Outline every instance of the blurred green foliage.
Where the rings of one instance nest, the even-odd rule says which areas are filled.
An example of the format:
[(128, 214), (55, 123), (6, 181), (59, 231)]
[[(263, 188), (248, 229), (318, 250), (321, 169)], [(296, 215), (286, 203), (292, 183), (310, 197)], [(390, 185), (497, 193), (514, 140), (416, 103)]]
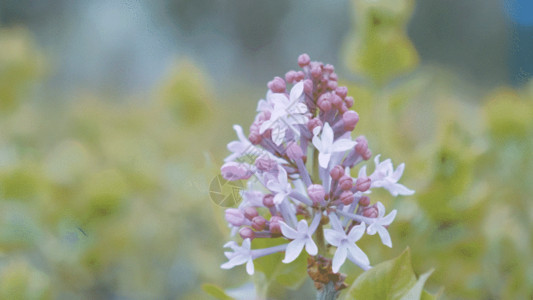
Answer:
[[(169, 68), (169, 72), (149, 94), (120, 100), (102, 94), (76, 94), (66, 101), (52, 101), (43, 91), (47, 77), (45, 60), (27, 30), (15, 28), (0, 30), (0, 261), (0, 299), (102, 299), (117, 298), (140, 299), (203, 299), (212, 296), (227, 297), (217, 286), (236, 287), (250, 279), (242, 269), (222, 270), (218, 267), (224, 261), (222, 245), (229, 235), (223, 217), (223, 210), (208, 199), (209, 182), (219, 173), (220, 162), (227, 154), (225, 145), (235, 137), (230, 125), (234, 123), (249, 124), (253, 117), (257, 99), (250, 98), (255, 91), (241, 91), (223, 98), (214, 92), (207, 75), (192, 62), (183, 58)], [(354, 1), (354, 25), (343, 50), (346, 67), (365, 79), (359, 82), (346, 82), (361, 118), (356, 131), (367, 136), (373, 153), (391, 157), (395, 163), (406, 162), (406, 171), (402, 181), (417, 192), (414, 196), (398, 198), (392, 202), (389, 195), (374, 193), (371, 198), (398, 209), (398, 215), (390, 230), (394, 246), (392, 250), (382, 246), (375, 238), (364, 238), (360, 245), (375, 263), (392, 259), (409, 245), (413, 267), (405, 263), (410, 275), (409, 288), (416, 286), (416, 274), (435, 268), (430, 278), (419, 276), (432, 294), (444, 288), (441, 299), (527, 299), (533, 296), (533, 205), (530, 199), (533, 192), (533, 82), (522, 88), (498, 87), (478, 99), (469, 92), (470, 84), (439, 68), (418, 65), (418, 56), (405, 31), (414, 3), (407, 0)], [(273, 255), (256, 260), (257, 291), (265, 297), (302, 299), (313, 294), (313, 287), (305, 276), (305, 254), (291, 265), (283, 265), (279, 256)], [(347, 263), (342, 272), (349, 274), (347, 284), (368, 280), (370, 272), (356, 280), (361, 271)], [(357, 287), (341, 295), (356, 293)], [(432, 297), (423, 291), (423, 299)], [(253, 243), (275, 242), (257, 240)]]

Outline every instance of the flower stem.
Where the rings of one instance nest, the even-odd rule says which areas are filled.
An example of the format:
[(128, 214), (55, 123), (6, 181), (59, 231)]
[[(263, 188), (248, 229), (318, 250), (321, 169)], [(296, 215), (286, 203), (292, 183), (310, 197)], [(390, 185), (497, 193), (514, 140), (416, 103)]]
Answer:
[(339, 294), (341, 292), (335, 289), (335, 284), (331, 281), (325, 285), (322, 289), (317, 290), (317, 300), (336, 300)]

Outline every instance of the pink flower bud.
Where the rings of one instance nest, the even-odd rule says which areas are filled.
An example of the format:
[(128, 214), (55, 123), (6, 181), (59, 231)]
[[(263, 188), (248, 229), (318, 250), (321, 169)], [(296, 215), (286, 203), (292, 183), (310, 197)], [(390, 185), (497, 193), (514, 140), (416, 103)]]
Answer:
[(281, 228), (279, 222), (283, 220), (281, 217), (277, 216), (273, 216), (272, 218), (271, 216), (269, 227), (270, 232), (274, 235), (280, 235), (281, 233)]
[(244, 215), (247, 219), (251, 220), (256, 217), (258, 216), (258, 214), (257, 210), (253, 207), (249, 207), (251, 206), (244, 208)]
[(357, 191), (364, 192), (368, 190), (370, 188), (371, 184), (371, 179), (368, 177), (360, 177), (356, 179), (356, 181), (355, 186)]
[(250, 238), (248, 239), (253, 240), (255, 236), (255, 234), (253, 230), (251, 228), (247, 227), (244, 227), (240, 229), (239, 233), (243, 240), (244, 239)]
[(304, 79), (305, 77), (305, 73), (303, 71), (300, 71), (296, 72), (296, 74), (294, 78), (295, 82), (298, 82)]
[(252, 219), (252, 226), (255, 230), (260, 231), (265, 229), (266, 224), (266, 220), (265, 218), (261, 216), (257, 216)]
[(292, 70), (288, 71), (285, 75), (286, 82), (291, 83), (293, 83), (295, 80), (296, 75), (296, 71)]
[(312, 133), (314, 129), (315, 128), (319, 126), (322, 127), (323, 125), (322, 121), (321, 120), (317, 118), (312, 118), (314, 119), (310, 119), (307, 124), (307, 127)]
[(339, 180), (345, 173), (343, 167), (339, 165), (337, 165), (333, 167), (330, 172), (330, 176), (331, 176), (333, 180)]
[(247, 165), (242, 163), (233, 162), (229, 162), (224, 164), (221, 168), (222, 177), (229, 181), (242, 180), (250, 178), (253, 173)]
[(310, 58), (308, 54), (304, 53), (305, 54), (301, 54), (298, 58), (298, 65), (302, 68), (310, 63)]
[(377, 218), (378, 216), (378, 209), (376, 205), (372, 205), (372, 206), (367, 207), (363, 209), (363, 216), (370, 218)]
[(369, 160), (371, 158), (372, 154), (373, 153), (369, 150), (371, 149), (366, 149), (365, 153), (362, 156), (364, 160)]
[(332, 90), (335, 90), (336, 89), (338, 85), (337, 81), (329, 80), (327, 84), (328, 88)]
[(268, 87), (272, 92), (277, 93), (284, 93), (286, 88), (286, 84), (284, 80), (281, 78), (276, 76), (273, 80), (268, 83)]
[(330, 100), (331, 99), (331, 95), (328, 93), (324, 93), (318, 98), (317, 103), (320, 109), (325, 112), (329, 111), (332, 107)]
[(261, 143), (262, 139), (261, 135), (257, 133), (252, 132), (248, 137), (248, 138), (253, 145), (257, 145)]
[(308, 79), (307, 78), (304, 82), (304, 93), (309, 94), (311, 94), (313, 91), (313, 84), (312, 80)]
[(234, 226), (240, 226), (244, 224), (246, 219), (244, 215), (241, 210), (233, 208), (226, 209), (225, 216), (226, 221)]
[(324, 70), (330, 73), (334, 72), (334, 66), (330, 64), (326, 64), (324, 67)]
[(343, 191), (340, 196), (340, 198), (341, 202), (345, 205), (349, 205), (353, 202), (354, 198), (354, 194), (350, 191)]
[(286, 153), (289, 158), (293, 160), (297, 160), (302, 158), (303, 157), (303, 153), (301, 147), (295, 142), (290, 142), (288, 146), (287, 145)]
[(258, 157), (255, 162), (255, 165), (259, 170), (268, 172), (269, 171), (275, 168), (277, 164), (276, 161), (267, 155), (263, 155), (259, 157)]
[(339, 109), (340, 113), (343, 114), (348, 111), (348, 108), (345, 103), (342, 103), (341, 107)]
[(356, 152), (360, 154), (360, 155), (364, 155), (365, 153), (368, 149), (368, 144), (366, 139), (364, 136), (360, 136), (356, 138), (357, 145), (355, 147)]
[(355, 127), (359, 120), (359, 115), (354, 111), (347, 111), (343, 114), (342, 118), (344, 123), (344, 129), (347, 131), (353, 131)]
[(362, 196), (359, 200), (359, 205), (362, 206), (368, 206), (370, 204), (370, 200), (368, 196)]
[(350, 108), (354, 105), (354, 101), (353, 97), (349, 96), (346, 96), (344, 99), (345, 103), (348, 108)]
[(273, 194), (266, 194), (263, 198), (263, 205), (265, 205), (267, 207), (273, 207), (274, 205), (274, 200), (273, 202), (274, 196)]
[(342, 98), (335, 94), (333, 94), (331, 98), (331, 103), (338, 109), (344, 104)]
[(346, 175), (343, 175), (339, 180), (339, 186), (340, 186), (342, 190), (346, 191), (351, 189), (353, 185), (353, 180), (350, 176)]
[(309, 198), (314, 202), (312, 203), (317, 204), (321, 201), (324, 200), (325, 195), (325, 191), (322, 185), (317, 184), (313, 184), (308, 187), (308, 192)]
[(336, 73), (331, 73), (329, 76), (329, 80), (333, 81), (337, 81), (338, 79), (338, 77)]
[(346, 86), (340, 86), (336, 88), (335, 93), (340, 97), (343, 99), (347, 96), (347, 94), (348, 90)]
[(320, 67), (316, 65), (313, 65), (310, 70), (310, 73), (313, 78), (318, 78), (322, 75), (322, 71)]

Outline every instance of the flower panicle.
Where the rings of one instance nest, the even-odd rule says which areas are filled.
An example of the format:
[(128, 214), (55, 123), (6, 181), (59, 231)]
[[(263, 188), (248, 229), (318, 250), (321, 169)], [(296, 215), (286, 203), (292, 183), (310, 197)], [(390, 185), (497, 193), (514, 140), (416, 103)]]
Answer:
[[(246, 137), (241, 126), (233, 125), (239, 139), (228, 144), (229, 155), (221, 169), (222, 175), (227, 181), (248, 180), (247, 189), (242, 192), (242, 201), (237, 208), (227, 208), (226, 219), (234, 234), (238, 232), (243, 241), (240, 247), (234, 240), (225, 245), (234, 251), (225, 253), (229, 261), (223, 264), (222, 269), (244, 264), (248, 273), (253, 274), (253, 259), (278, 252), (285, 252), (283, 263), (291, 263), (305, 250), (310, 256), (322, 259), (332, 252), (330, 263), (333, 273), (338, 273), (347, 258), (364, 270), (371, 268), (368, 255), (355, 244), (365, 235), (378, 235), (385, 246), (392, 247), (392, 243), (388, 230), (396, 215), (396, 209), (386, 214), (384, 205), (379, 201), (371, 205), (369, 195), (372, 189), (383, 188), (393, 196), (410, 195), (415, 192), (398, 182), (403, 174), (404, 164), (400, 164), (395, 170), (390, 159), (380, 162), (380, 154), (375, 157), (375, 167), (373, 173), (367, 176), (367, 165), (359, 168), (357, 177), (352, 177), (351, 170), (373, 156), (365, 136), (351, 137), (360, 116), (352, 109), (354, 102), (346, 87), (338, 85), (334, 66), (311, 60), (307, 54), (301, 54), (298, 59), (299, 71), (293, 70), (286, 73), (284, 78), (276, 77), (268, 83), (266, 97), (258, 102), (257, 113)], [(283, 237), (288, 243), (265, 249), (252, 249), (253, 239)], [(321, 249), (326, 249), (326, 253), (319, 253)]]

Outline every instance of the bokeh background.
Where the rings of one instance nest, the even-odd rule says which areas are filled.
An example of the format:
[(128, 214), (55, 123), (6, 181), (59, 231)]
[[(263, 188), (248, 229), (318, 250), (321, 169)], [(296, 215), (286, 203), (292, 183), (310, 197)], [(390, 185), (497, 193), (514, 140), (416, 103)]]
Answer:
[[(246, 129), (253, 119), (257, 101), (265, 95), (267, 81), (297, 67), (296, 57), (307, 52), (312, 59), (334, 64), (342, 84), (346, 84), (362, 119), (355, 131), (366, 136), (373, 152), (406, 164), (405, 185), (416, 190), (415, 196), (392, 198), (378, 193), (372, 198), (400, 211), (390, 230), (395, 248), (386, 250), (372, 239), (361, 244), (374, 263), (390, 259), (410, 247), (416, 274), (436, 268), (425, 287), (431, 292), (442, 291), (442, 299), (530, 299), (533, 295), (533, 88), (533, 5), (527, 0), (416, 1), (412, 0), (270, 0), (188, 0), (126, 1), (4, 0), (0, 2), (0, 299), (212, 299), (201, 287), (208, 282), (224, 289), (252, 289), (244, 269), (220, 270), (219, 265), (225, 261), (222, 246), (230, 237), (220, 207), (209, 198), (209, 186), (227, 153), (226, 144), (235, 138), (231, 124), (241, 124)], [(295, 284), (273, 278), (268, 292), (271, 297), (301, 299), (313, 297), (313, 284), (304, 280)], [(345, 266), (351, 282), (360, 272), (355, 267)]]

